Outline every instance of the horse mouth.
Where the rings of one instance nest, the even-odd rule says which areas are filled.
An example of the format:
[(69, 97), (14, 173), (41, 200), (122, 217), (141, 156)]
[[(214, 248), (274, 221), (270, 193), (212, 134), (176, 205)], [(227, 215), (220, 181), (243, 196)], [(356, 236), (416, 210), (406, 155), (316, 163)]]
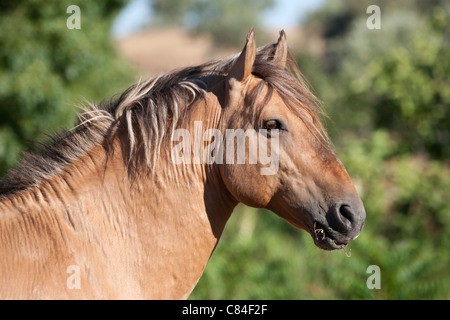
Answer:
[(345, 239), (339, 239), (342, 238), (337, 232), (325, 226), (319, 222), (315, 221), (312, 228), (310, 232), (316, 246), (322, 249), (327, 250), (344, 249), (350, 241), (343, 240)]

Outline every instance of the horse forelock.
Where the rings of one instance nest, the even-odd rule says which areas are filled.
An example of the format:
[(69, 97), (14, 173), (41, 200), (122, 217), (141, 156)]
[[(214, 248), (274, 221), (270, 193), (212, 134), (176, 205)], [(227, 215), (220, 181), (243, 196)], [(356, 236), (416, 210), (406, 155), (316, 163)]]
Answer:
[[(127, 165), (131, 171), (141, 170), (143, 165), (149, 172), (154, 168), (164, 139), (170, 139), (172, 132), (183, 120), (191, 105), (203, 97), (208, 89), (208, 83), (211, 77), (227, 75), (238, 55), (213, 61), (197, 66), (179, 69), (146, 81), (140, 81), (126, 90), (119, 96), (108, 101), (103, 101), (98, 105), (89, 103), (83, 108), (84, 112), (78, 115), (78, 121), (74, 128), (55, 135), (36, 153), (25, 154), (15, 169), (10, 170), (6, 178), (0, 184), (0, 195), (6, 196), (11, 193), (37, 186), (44, 180), (54, 177), (71, 163), (90, 151), (93, 147), (110, 143), (118, 134), (125, 133), (128, 147), (126, 153)], [(313, 120), (313, 128), (327, 139), (326, 132), (320, 119), (322, 113), (317, 99), (311, 91), (302, 76), (291, 53), (288, 54), (287, 69), (280, 69), (271, 59), (273, 45), (258, 48), (253, 69), (253, 74), (267, 84), (270, 92), (275, 89), (291, 109), (303, 117), (306, 112)], [(262, 100), (258, 108), (262, 109), (269, 99), (260, 99), (261, 90), (248, 91), (249, 100)]]

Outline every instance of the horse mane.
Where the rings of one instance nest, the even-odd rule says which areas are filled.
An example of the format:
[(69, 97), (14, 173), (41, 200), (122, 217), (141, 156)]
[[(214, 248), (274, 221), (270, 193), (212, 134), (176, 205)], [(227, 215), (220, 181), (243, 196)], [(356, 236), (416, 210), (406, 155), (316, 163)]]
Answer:
[[(149, 171), (154, 167), (162, 143), (184, 118), (185, 113), (193, 103), (203, 98), (208, 88), (208, 79), (213, 76), (226, 76), (239, 55), (234, 55), (226, 58), (212, 61), (199, 65), (179, 69), (146, 81), (139, 82), (126, 90), (120, 95), (96, 104), (91, 103), (81, 108), (85, 111), (78, 115), (75, 127), (50, 136), (49, 141), (39, 144), (40, 148), (36, 152), (24, 153), (20, 161), (15, 168), (10, 170), (0, 184), (0, 197), (6, 197), (16, 192), (39, 186), (42, 182), (58, 175), (72, 163), (87, 153), (93, 148), (100, 145), (107, 147), (119, 132), (125, 132), (127, 137), (127, 152), (125, 162), (131, 171), (141, 169), (143, 164)], [(327, 141), (328, 137), (320, 118), (323, 113), (318, 102), (299, 70), (293, 55), (289, 51), (286, 69), (282, 69), (272, 62), (275, 44), (258, 48), (252, 74), (264, 80), (246, 95), (252, 105), (257, 100), (265, 83), (269, 88), (268, 95), (257, 109), (261, 110), (269, 99), (273, 90), (277, 90), (287, 106), (294, 110), (310, 129), (314, 135), (319, 135)], [(307, 121), (308, 117), (312, 122)]]

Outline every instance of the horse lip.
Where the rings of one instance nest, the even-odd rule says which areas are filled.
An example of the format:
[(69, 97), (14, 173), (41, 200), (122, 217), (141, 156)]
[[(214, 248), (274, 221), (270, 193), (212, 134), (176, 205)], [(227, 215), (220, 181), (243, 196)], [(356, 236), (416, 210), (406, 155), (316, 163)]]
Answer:
[(322, 249), (327, 250), (344, 249), (345, 247), (351, 240), (343, 239), (339, 239), (339, 234), (332, 230), (328, 227), (318, 221), (314, 221), (312, 228), (310, 228), (310, 233), (313, 239), (316, 246)]

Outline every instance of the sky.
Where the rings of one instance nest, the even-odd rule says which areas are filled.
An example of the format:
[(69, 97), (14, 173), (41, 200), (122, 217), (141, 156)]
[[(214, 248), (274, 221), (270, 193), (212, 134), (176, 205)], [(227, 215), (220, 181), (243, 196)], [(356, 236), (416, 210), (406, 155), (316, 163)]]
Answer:
[(305, 17), (306, 13), (320, 6), (324, 3), (324, 0), (276, 0), (274, 7), (269, 10), (263, 14), (263, 18), (266, 22), (266, 26), (280, 29), (289, 27), (297, 24)]
[[(263, 19), (267, 27), (277, 29), (289, 28), (289, 27), (297, 24), (304, 17), (306, 13), (318, 7), (325, 2), (322, 0), (275, 0), (275, 5), (263, 14)], [(131, 0), (129, 4), (120, 12), (113, 25), (112, 30), (113, 37), (118, 38), (123, 37), (140, 29), (147, 24), (148, 18), (152, 13), (151, 7), (149, 4), (149, 0)]]

